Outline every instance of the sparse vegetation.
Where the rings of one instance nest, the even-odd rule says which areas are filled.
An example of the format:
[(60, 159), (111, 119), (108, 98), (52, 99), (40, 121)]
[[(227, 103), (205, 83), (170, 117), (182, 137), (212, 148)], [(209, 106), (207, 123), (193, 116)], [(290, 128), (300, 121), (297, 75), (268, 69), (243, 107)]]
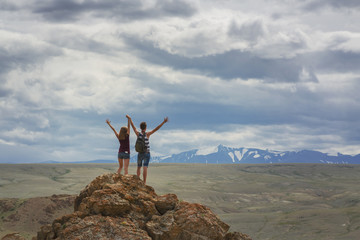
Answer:
[[(358, 183), (360, 179), (360, 166), (354, 165), (281, 164), (271, 165), (227, 165), (175, 164), (150, 164), (149, 175), (147, 183), (154, 188), (159, 195), (169, 193), (177, 194), (179, 201), (197, 202), (210, 207), (220, 218), (231, 226), (231, 231), (240, 231), (248, 234), (254, 239), (358, 239), (360, 232), (360, 189)], [(7, 165), (0, 165), (0, 198), (26, 198), (44, 196), (50, 196), (54, 194), (77, 194), (92, 180), (99, 175), (110, 171), (114, 172), (118, 169), (116, 164), (67, 164)], [(129, 167), (130, 174), (135, 174), (136, 168), (133, 164)], [(8, 215), (2, 214), (0, 228), (3, 228), (2, 222)], [(14, 212), (23, 201), (19, 201), (15, 206)]]

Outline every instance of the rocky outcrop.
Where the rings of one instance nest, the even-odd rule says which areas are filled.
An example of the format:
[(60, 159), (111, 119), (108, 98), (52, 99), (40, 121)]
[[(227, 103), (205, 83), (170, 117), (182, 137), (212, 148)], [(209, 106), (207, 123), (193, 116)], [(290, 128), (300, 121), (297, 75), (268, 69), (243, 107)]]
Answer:
[(121, 175), (108, 173), (100, 176), (95, 179), (76, 197), (74, 207), (74, 213), (66, 215), (57, 219), (50, 225), (42, 226), (35, 239), (43, 240), (52, 239), (161, 239), (235, 239), (250, 240), (250, 237), (241, 233), (228, 233), (229, 226), (223, 222), (207, 207), (196, 203), (180, 202), (175, 194), (169, 194), (158, 196), (152, 187), (146, 185), (135, 175)]

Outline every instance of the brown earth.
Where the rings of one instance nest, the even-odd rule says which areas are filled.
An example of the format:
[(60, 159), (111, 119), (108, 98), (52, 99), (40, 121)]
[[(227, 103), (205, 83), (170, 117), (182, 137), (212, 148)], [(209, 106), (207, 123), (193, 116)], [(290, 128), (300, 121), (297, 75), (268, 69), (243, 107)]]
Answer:
[(0, 229), (2, 233), (19, 232), (20, 230), (22, 235), (27, 237), (34, 236), (40, 227), (45, 224), (49, 224), (56, 218), (72, 212), (75, 198), (75, 195), (53, 195), (50, 197), (40, 197), (27, 199), (25, 200), (16, 198), (0, 199), (0, 205), (1, 223)]
[[(151, 165), (147, 183), (156, 189), (156, 194), (176, 193), (179, 200), (202, 204), (208, 207), (226, 223), (231, 226), (230, 231), (246, 232), (254, 239), (268, 240), (272, 239), (283, 240), (300, 240), (304, 239), (333, 240), (343, 239), (352, 240), (359, 240), (360, 229), (360, 165), (290, 164), (255, 165), (237, 164), (220, 165), (214, 164), (155, 164)], [(41, 229), (35, 224), (31, 234), (25, 232), (19, 224), (9, 230), (4, 225), (11, 227), (3, 220), (16, 211), (20, 204), (30, 198), (64, 194), (73, 195), (77, 194), (96, 177), (106, 172), (116, 172), (118, 164), (0, 164), (0, 199), (18, 198), (14, 210), (3, 213), (0, 209), (0, 239), (8, 233), (17, 232), (28, 240)], [(132, 175), (136, 173), (136, 165), (132, 165), (129, 169)], [(11, 201), (7, 201), (5, 209), (12, 209)], [(72, 205), (65, 214), (74, 212)], [(44, 213), (41, 206), (37, 210)]]
[[(109, 173), (100, 176), (93, 180), (74, 200), (74, 196), (66, 195), (54, 195), (49, 198), (36, 198), (21, 202), (15, 199), (9, 199), (1, 201), (1, 210), (8, 212), (20, 205), (15, 212), (7, 215), (5, 219), (7, 223), (28, 223), (29, 230), (36, 227), (30, 223), (45, 224), (33, 239), (150, 239), (237, 239), (252, 240), (248, 235), (237, 232), (232, 233), (228, 232), (230, 226), (222, 221), (207, 207), (201, 204), (179, 201), (175, 194), (157, 195), (152, 187), (146, 185), (135, 175), (121, 175)], [(74, 201), (74, 212), (57, 218), (50, 224), (52, 218), (61, 211), (67, 211)], [(8, 234), (2, 239), (24, 239), (15, 234)], [(21, 216), (28, 217), (23, 220)], [(40, 220), (41, 216), (46, 217)]]

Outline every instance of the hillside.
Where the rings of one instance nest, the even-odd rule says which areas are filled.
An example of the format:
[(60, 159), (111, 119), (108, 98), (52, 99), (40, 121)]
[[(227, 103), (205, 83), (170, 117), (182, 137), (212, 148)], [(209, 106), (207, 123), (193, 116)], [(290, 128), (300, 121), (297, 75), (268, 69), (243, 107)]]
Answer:
[[(152, 187), (146, 185), (135, 175), (122, 175), (110, 173), (99, 176), (86, 186), (74, 200), (74, 212), (57, 218), (50, 224), (42, 225), (35, 239), (39, 240), (60, 239), (157, 239), (182, 239), (197, 239), (251, 240), (250, 236), (237, 232), (228, 232), (230, 226), (224, 222), (206, 206), (196, 203), (190, 203), (179, 200), (175, 194), (157, 195)], [(68, 196), (66, 203), (49, 205), (45, 211), (53, 214), (55, 209), (60, 209), (67, 206), (72, 201)], [(17, 203), (3, 201), (5, 211), (14, 208)], [(11, 220), (20, 221), (18, 212), (7, 217)], [(39, 200), (37, 205), (33, 203), (33, 210), (41, 208), (42, 204)], [(11, 238), (13, 234), (5, 235), (3, 239)], [(31, 222), (39, 221), (34, 215)], [(53, 196), (55, 200), (59, 196)], [(18, 209), (30, 209), (28, 207)], [(35, 228), (34, 224), (30, 227)]]
[(4, 199), (0, 199), (0, 218), (1, 216), (0, 227), (1, 237), (12, 232), (21, 232), (21, 235), (29, 239), (36, 234), (42, 225), (52, 223), (53, 220), (65, 214), (68, 214), (72, 212), (75, 198), (75, 195), (53, 195), (49, 197), (38, 197), (26, 199), (12, 198)]
[[(255, 239), (301, 240), (305, 239), (334, 240), (340, 239), (357, 240), (360, 233), (360, 187), (358, 183), (360, 179), (360, 165), (326, 164), (188, 164), (151, 164), (149, 169), (148, 182), (156, 191), (160, 195), (175, 193), (180, 201), (198, 203), (207, 206), (219, 216), (221, 220), (231, 226), (230, 231), (245, 232)], [(0, 166), (0, 199), (18, 198), (19, 204), (6, 213), (0, 215), (0, 240), (5, 234), (4, 227), (8, 223), (1, 221), (18, 211), (20, 219), (32, 219), (31, 215), (36, 211), (45, 215), (44, 211), (36, 205), (29, 204), (23, 205), (19, 203), (35, 198), (31, 203), (42, 201), (38, 196), (51, 196), (55, 194), (67, 194), (72, 196), (79, 193), (92, 180), (105, 172), (116, 172), (118, 165), (114, 164), (10, 164)], [(13, 231), (23, 233), (24, 222), (19, 222)], [(129, 173), (134, 175), (137, 166), (130, 164)], [(49, 199), (48, 203), (40, 204), (44, 208), (54, 202)], [(33, 230), (32, 237), (40, 230), (40, 226)], [(20, 206), (25, 206), (30, 209), (17, 210)], [(67, 211), (73, 213), (73, 203)]]

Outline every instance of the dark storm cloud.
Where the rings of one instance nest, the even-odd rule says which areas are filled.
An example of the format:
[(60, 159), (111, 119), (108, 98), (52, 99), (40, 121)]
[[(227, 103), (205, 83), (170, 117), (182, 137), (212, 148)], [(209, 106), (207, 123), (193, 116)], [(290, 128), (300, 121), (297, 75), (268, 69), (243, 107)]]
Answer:
[(98, 1), (94, 0), (90, 1), (79, 2), (72, 0), (65, 0), (59, 1), (55, 0), (51, 0), (44, 3), (39, 1), (34, 8), (33, 12), (40, 14), (49, 21), (72, 21), (80, 19), (81, 15), (84, 13), (90, 13), (97, 17), (103, 17), (129, 21), (133, 20), (155, 18), (168, 17), (166, 16), (175, 17), (179, 16), (184, 17), (191, 16), (196, 12), (195, 8), (185, 1), (169, 0), (158, 0), (154, 5), (146, 9), (141, 0), (127, 0), (119, 1), (115, 0), (103, 1)]
[(344, 8), (350, 8), (348, 9), (356, 8), (360, 8), (360, 1), (358, 0), (311, 0), (307, 2), (304, 7), (307, 10), (314, 10), (321, 9), (325, 7), (331, 7), (339, 9)]
[(13, 63), (12, 64), (9, 60), (8, 62), (8, 58), (11, 53), (9, 53), (6, 49), (2, 48), (0, 48), (0, 81), (2, 83), (4, 78), (2, 77), (1, 77), (3, 74), (8, 72), (12, 67)]
[(302, 61), (306, 62), (313, 67), (322, 71), (333, 72), (360, 72), (360, 53), (350, 52), (346, 52), (337, 50), (335, 51), (325, 51), (309, 53), (299, 57)]
[(0, 10), (5, 11), (14, 11), (18, 9), (18, 8), (14, 3), (5, 1), (1, 1), (0, 4)]
[[(205, 103), (183, 102), (177, 103), (175, 108), (169, 104), (163, 106), (164, 110), (176, 125), (185, 127), (191, 129), (203, 129), (205, 130), (215, 126), (221, 126), (224, 124), (258, 124), (262, 125), (271, 124), (282, 124), (299, 122), (298, 115), (286, 113), (287, 108), (285, 105), (279, 106), (278, 111), (274, 108), (266, 109), (252, 108), (249, 106), (232, 106), (219, 103)], [(184, 116), (191, 116), (191, 123), (188, 118), (184, 118)], [(274, 114), (275, 111), (278, 114)]]
[(201, 57), (197, 57), (191, 58), (179, 55), (171, 54), (155, 47), (150, 43), (136, 40), (136, 39), (125, 37), (127, 43), (141, 52), (139, 56), (152, 63), (167, 66), (180, 70), (187, 70), (196, 71), (209, 76), (219, 77), (225, 79), (234, 79), (236, 78), (249, 79), (253, 78), (262, 79), (273, 82), (295, 82), (302, 81), (301, 76), (303, 69), (307, 70), (309, 75), (307, 81), (317, 81), (315, 74), (310, 70), (312, 68), (301, 62), (297, 58), (281, 59), (267, 59), (259, 57), (248, 51), (233, 50), (218, 54)]
[[(3, 89), (0, 85), (0, 98), (6, 97), (10, 95), (11, 91), (7, 89)], [(2, 82), (2, 81), (0, 78), (0, 82)], [(1, 78), (1, 75), (0, 77)]]
[(61, 55), (61, 51), (55, 48), (43, 46), (41, 49), (37, 49), (29, 44), (28, 46), (26, 42), (18, 42), (14, 41), (11, 43), (15, 46), (14, 49), (10, 50), (0, 45), (0, 81), (3, 82), (5, 81), (5, 77), (2, 76), (7, 73), (13, 69), (20, 69), (25, 70), (31, 67), (33, 67), (37, 64), (43, 62), (50, 57)]

